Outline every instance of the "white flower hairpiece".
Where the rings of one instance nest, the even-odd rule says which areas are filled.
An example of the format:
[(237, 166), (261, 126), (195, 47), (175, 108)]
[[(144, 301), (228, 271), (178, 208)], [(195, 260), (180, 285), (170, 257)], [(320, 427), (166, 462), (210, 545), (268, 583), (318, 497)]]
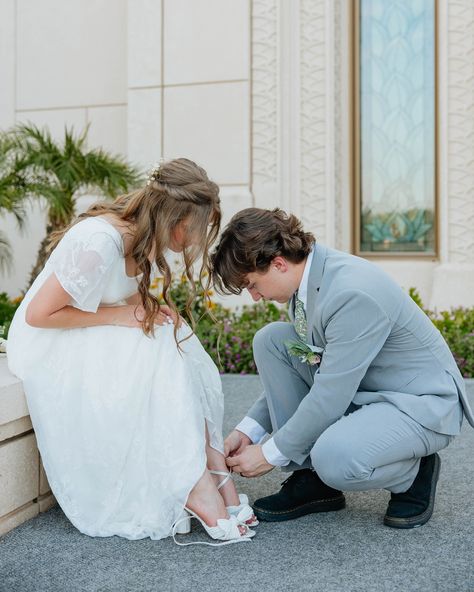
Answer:
[(161, 166), (164, 162), (166, 160), (162, 157), (161, 157), (158, 162), (156, 162), (152, 169), (150, 171), (148, 175), (147, 184), (147, 186), (159, 179), (160, 179), (161, 170)]

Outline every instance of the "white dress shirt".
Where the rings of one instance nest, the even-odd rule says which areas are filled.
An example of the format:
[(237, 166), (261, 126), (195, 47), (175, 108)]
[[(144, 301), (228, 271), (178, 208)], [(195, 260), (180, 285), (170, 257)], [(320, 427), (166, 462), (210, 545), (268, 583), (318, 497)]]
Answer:
[[(246, 416), (235, 428), (249, 437), (253, 444), (259, 444), (268, 434), (264, 428), (256, 421), (252, 418)], [(267, 462), (275, 466), (285, 466), (289, 464), (290, 460), (281, 453), (274, 442), (273, 438), (269, 438), (262, 446), (262, 452)], [(303, 304), (306, 313), (308, 283), (309, 273), (311, 266), (314, 252), (312, 249), (307, 258), (298, 291), (298, 298)]]

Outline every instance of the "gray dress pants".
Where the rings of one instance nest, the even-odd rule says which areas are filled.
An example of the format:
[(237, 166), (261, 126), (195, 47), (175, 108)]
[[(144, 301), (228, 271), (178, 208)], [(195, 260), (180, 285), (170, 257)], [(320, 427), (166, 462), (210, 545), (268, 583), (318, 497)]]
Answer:
[[(435, 432), (426, 428), (389, 402), (377, 402), (361, 406), (351, 403), (344, 416), (326, 429), (315, 442), (310, 455), (302, 465), (291, 462), (283, 470), (291, 471), (312, 466), (326, 484), (336, 489), (357, 491), (383, 488), (395, 493), (404, 492), (410, 487), (418, 471), (420, 458), (429, 455), (446, 447), (454, 437)], [(254, 340), (254, 356), (265, 392), (249, 411), (248, 415), (272, 432), (278, 431), (295, 412), (299, 404), (313, 385), (315, 368), (288, 354), (285, 342), (298, 339), (293, 324), (279, 322), (268, 325), (257, 334)]]

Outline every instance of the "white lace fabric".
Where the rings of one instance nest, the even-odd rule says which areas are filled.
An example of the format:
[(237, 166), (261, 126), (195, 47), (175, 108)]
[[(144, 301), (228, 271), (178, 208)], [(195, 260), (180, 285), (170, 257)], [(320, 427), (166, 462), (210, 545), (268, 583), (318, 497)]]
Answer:
[[(89, 218), (79, 223), (65, 235), (17, 311), (10, 328), (7, 357), (11, 371), (22, 379), (30, 413), (48, 480), (63, 511), (80, 531), (91, 536), (120, 536), (132, 539), (148, 537), (158, 539), (169, 536), (190, 492), (206, 467), (205, 425), (209, 430), (211, 446), (222, 452), (223, 395), (218, 370), (195, 336), (184, 342), (182, 355), (177, 349), (172, 326), (157, 327), (155, 338), (145, 336), (141, 329), (115, 326), (101, 326), (76, 329), (38, 329), (25, 323), (25, 311), (29, 301), (53, 271), (72, 298), (70, 304), (93, 313), (98, 306), (119, 304), (136, 289), (136, 279), (126, 276), (119, 234), (109, 223)], [(180, 339), (190, 331), (184, 325), (179, 332)]]
[(96, 312), (101, 300), (104, 280), (113, 265), (119, 258), (123, 258), (112, 235), (104, 231), (98, 231), (87, 237), (75, 236), (65, 237), (64, 242), (60, 243), (47, 263), (54, 272), (62, 286), (72, 297), (72, 305), (88, 312)]

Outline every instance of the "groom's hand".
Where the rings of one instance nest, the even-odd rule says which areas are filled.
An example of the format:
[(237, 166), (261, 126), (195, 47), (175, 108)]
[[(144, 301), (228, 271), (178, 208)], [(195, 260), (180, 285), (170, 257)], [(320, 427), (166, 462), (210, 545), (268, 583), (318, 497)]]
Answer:
[(248, 445), (242, 453), (226, 458), (226, 462), (229, 468), (245, 477), (258, 477), (272, 470), (274, 466), (267, 462), (263, 454), (261, 445)]
[(251, 439), (245, 434), (237, 430), (233, 430), (224, 441), (224, 454), (226, 458), (230, 456), (234, 456), (240, 454), (248, 446), (252, 443)]

